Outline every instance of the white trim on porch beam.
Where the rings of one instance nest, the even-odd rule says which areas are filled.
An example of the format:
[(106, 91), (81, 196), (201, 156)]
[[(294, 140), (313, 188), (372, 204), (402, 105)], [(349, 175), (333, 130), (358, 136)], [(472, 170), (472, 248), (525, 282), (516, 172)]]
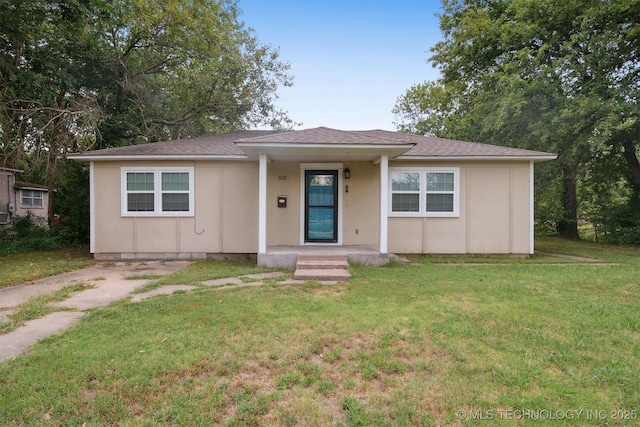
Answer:
[(380, 214), (380, 254), (386, 254), (388, 250), (388, 199), (389, 195), (388, 188), (389, 183), (388, 160), (388, 156), (384, 155), (380, 157), (380, 208), (379, 206)]
[(267, 251), (267, 178), (267, 154), (259, 154), (259, 198), (258, 196), (259, 211), (258, 227), (259, 241), (258, 254), (265, 254)]

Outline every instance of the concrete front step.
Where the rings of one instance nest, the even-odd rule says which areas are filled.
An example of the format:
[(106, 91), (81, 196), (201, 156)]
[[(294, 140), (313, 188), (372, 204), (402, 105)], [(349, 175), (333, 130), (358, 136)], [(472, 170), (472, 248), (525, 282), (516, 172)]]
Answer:
[(297, 257), (297, 261), (321, 260), (328, 261), (330, 260), (335, 261), (346, 261), (347, 258), (346, 255), (341, 254), (321, 253), (309, 253), (305, 254), (300, 252)]
[(296, 268), (293, 279), (298, 280), (336, 281), (343, 281), (348, 280), (351, 276), (348, 270), (348, 265), (346, 255), (324, 254), (300, 254), (297, 259)]
[(298, 260), (296, 267), (297, 270), (306, 269), (339, 269), (348, 270), (348, 265), (346, 260), (302, 260)]
[(348, 271), (343, 269), (335, 270), (321, 269), (317, 270), (311, 269), (306, 269), (302, 270), (297, 270), (294, 274), (293, 279), (298, 280), (305, 280), (328, 281), (344, 281), (350, 279), (351, 275)]

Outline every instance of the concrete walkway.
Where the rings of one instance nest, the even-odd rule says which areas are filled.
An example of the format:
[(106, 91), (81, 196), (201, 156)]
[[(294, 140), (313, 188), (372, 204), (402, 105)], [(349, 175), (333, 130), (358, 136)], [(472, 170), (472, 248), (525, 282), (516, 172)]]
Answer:
[[(116, 263), (96, 264), (87, 268), (39, 280), (30, 284), (0, 289), (0, 322), (7, 321), (15, 308), (32, 298), (39, 295), (53, 292), (67, 286), (78, 283), (90, 284), (91, 288), (76, 293), (66, 300), (51, 305), (65, 311), (55, 312), (41, 318), (30, 320), (9, 333), (0, 336), (0, 362), (24, 353), (36, 342), (53, 334), (63, 331), (73, 325), (89, 310), (106, 306), (115, 301), (131, 296), (131, 302), (137, 302), (152, 296), (196, 289), (198, 286), (178, 285), (162, 286), (146, 293), (132, 294), (133, 291), (153, 281), (156, 276), (170, 274), (187, 266), (189, 261), (150, 261), (142, 263)], [(264, 279), (287, 276), (287, 273), (276, 272), (249, 275), (236, 278), (220, 279), (203, 282), (202, 285), (215, 287), (219, 289), (250, 285), (262, 285)]]

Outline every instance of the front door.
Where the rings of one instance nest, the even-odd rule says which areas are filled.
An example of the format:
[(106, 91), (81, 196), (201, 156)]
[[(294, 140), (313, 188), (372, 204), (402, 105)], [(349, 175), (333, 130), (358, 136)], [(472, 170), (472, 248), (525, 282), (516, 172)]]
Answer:
[(338, 241), (338, 170), (305, 170), (305, 242), (334, 243)]

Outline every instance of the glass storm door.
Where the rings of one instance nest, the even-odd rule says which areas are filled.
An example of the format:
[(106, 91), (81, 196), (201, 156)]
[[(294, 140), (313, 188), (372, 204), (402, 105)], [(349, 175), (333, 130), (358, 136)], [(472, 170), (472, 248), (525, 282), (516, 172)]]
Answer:
[(336, 243), (338, 239), (338, 171), (334, 170), (307, 170), (305, 173), (305, 242), (313, 242)]

